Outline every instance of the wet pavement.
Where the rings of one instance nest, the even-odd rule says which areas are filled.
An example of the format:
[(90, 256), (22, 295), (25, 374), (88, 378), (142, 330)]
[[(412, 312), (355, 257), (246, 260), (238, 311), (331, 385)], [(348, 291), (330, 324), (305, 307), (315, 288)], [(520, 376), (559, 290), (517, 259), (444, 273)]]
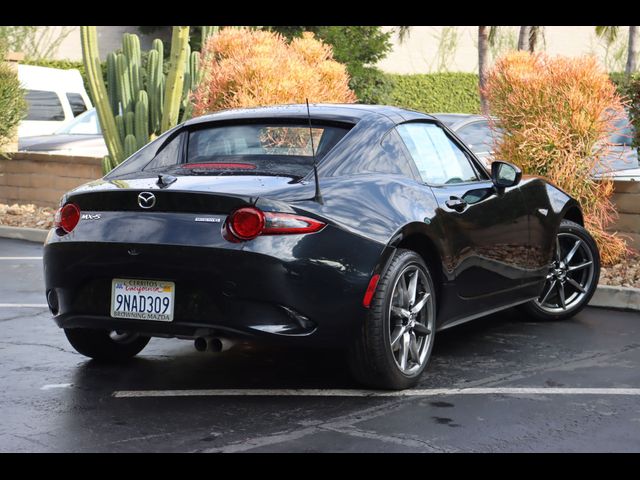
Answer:
[[(523, 394), (434, 395), (398, 397), (340, 396), (336, 389), (358, 389), (347, 373), (341, 353), (330, 351), (285, 350), (244, 344), (222, 354), (198, 354), (188, 340), (154, 339), (137, 358), (123, 365), (99, 365), (74, 352), (44, 306), (41, 259), (7, 257), (41, 257), (40, 245), (0, 238), (0, 408), (0, 452), (202, 452), (320, 452), (419, 452), (640, 451), (640, 394), (570, 394), (572, 388), (640, 389), (640, 313), (589, 308), (570, 321), (551, 323), (534, 322), (512, 309), (438, 334), (431, 362), (417, 389), (532, 387), (568, 389), (569, 393), (549, 394), (542, 392)], [(208, 396), (117, 398), (114, 391), (181, 390), (215, 390)], [(217, 389), (266, 389), (261, 396), (216, 396)], [(285, 389), (320, 389), (317, 396), (276, 396), (268, 393)]]

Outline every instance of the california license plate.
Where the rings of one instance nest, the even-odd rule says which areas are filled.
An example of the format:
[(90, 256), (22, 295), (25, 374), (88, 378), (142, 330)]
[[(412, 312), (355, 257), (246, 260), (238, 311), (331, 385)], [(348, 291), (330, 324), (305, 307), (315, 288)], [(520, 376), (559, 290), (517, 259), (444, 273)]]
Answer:
[(115, 318), (122, 318), (170, 322), (173, 320), (174, 310), (175, 283), (166, 281), (131, 279), (117, 279), (112, 279), (111, 312), (111, 316)]

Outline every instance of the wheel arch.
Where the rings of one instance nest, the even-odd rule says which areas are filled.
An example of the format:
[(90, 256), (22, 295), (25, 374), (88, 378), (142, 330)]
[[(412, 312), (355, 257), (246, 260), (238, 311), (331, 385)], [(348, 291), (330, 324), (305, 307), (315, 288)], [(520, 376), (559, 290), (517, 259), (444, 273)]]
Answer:
[(400, 248), (414, 251), (424, 260), (432, 276), (436, 293), (436, 307), (439, 311), (442, 294), (442, 290), (445, 279), (443, 268), (442, 254), (434, 237), (433, 233), (427, 224), (418, 222), (413, 222), (402, 227), (392, 238), (387, 245), (383, 254), (379, 272), (383, 272), (392, 258), (396, 250)]
[(568, 203), (563, 210), (562, 214), (560, 216), (560, 220), (564, 220), (564, 219), (572, 221), (580, 225), (580, 226), (584, 226), (584, 220), (582, 212), (577, 202), (573, 201)]

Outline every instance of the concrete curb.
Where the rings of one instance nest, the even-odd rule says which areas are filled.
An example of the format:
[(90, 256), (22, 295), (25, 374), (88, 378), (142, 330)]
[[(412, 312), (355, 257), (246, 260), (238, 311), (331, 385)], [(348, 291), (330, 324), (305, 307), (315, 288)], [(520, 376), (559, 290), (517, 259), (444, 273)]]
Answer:
[(0, 238), (7, 238), (24, 240), (43, 244), (47, 236), (49, 231), (41, 229), (22, 227), (16, 227), (0, 225)]
[(596, 290), (594, 295), (590, 301), (589, 306), (595, 307), (610, 308), (640, 311), (640, 289), (627, 287), (619, 287), (615, 286), (599, 285)]
[[(640, 289), (627, 287), (620, 287), (603, 285), (599, 285), (588, 306), (597, 307), (640, 311)], [(43, 244), (48, 234), (48, 230), (22, 227), (0, 226), (0, 238), (4, 238), (19, 239)]]

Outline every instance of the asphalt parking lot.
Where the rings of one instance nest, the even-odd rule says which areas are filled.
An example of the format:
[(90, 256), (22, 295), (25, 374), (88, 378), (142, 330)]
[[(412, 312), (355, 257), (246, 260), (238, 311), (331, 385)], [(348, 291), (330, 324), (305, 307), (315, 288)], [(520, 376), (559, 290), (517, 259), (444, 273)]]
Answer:
[(389, 396), (359, 390), (349, 377), (340, 354), (330, 351), (277, 350), (244, 344), (221, 354), (197, 353), (189, 341), (154, 338), (138, 358), (120, 367), (99, 365), (74, 352), (44, 306), (41, 245), (0, 238), (0, 452), (284, 452), (453, 452), (640, 451), (640, 313), (589, 308), (570, 321), (555, 323), (534, 322), (515, 311), (503, 312), (439, 334), (428, 372), (415, 390)]

